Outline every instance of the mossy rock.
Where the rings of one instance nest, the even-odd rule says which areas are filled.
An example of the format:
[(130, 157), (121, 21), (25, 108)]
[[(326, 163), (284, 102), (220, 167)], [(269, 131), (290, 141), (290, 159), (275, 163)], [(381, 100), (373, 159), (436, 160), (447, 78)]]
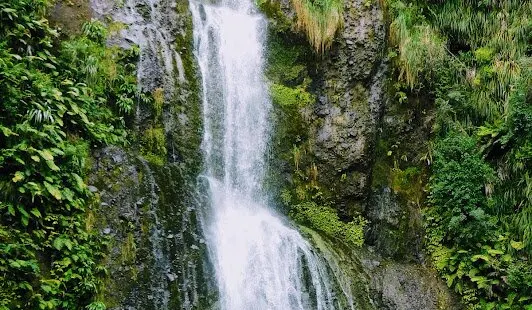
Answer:
[(91, 20), (92, 12), (89, 0), (56, 0), (49, 14), (49, 19), (52, 26), (60, 28), (62, 33), (68, 36), (80, 33), (83, 24)]
[(329, 276), (333, 280), (335, 289), (349, 294), (352, 298), (339, 297), (339, 301), (342, 305), (342, 309), (349, 309), (351, 302), (355, 309), (404, 310), (455, 310), (462, 309), (456, 298), (438, 276), (434, 269), (419, 264), (398, 262), (385, 259), (365, 248), (350, 247), (335, 239), (330, 239), (317, 232), (305, 227), (300, 227), (303, 233), (310, 241), (323, 258), (329, 268)]

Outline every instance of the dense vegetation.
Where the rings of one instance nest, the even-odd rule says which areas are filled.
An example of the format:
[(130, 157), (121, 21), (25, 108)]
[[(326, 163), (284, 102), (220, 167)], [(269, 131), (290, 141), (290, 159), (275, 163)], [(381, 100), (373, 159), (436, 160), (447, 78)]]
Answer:
[(89, 166), (90, 148), (106, 144), (124, 143), (127, 123), (139, 94), (134, 73), (138, 49), (124, 50), (106, 47), (106, 28), (99, 22), (86, 23), (79, 37), (60, 40), (58, 33), (50, 27), (46, 18), (47, 0), (7, 0), (0, 3), (0, 309), (105, 309), (104, 303), (98, 297), (98, 289), (105, 270), (99, 263), (105, 252), (105, 242), (92, 231), (93, 220), (91, 202), (96, 203), (84, 179)]
[(450, 0), (446, 1), (388, 1), (388, 12), (390, 16), (390, 57), (395, 69), (394, 95), (399, 104), (418, 98), (429, 98), (424, 109), (434, 104), (435, 116), (433, 148), (429, 152), (432, 174), (429, 184), (429, 206), (425, 208), (426, 242), (436, 267), (449, 286), (461, 295), (468, 309), (532, 309), (532, 266), (530, 261), (532, 250), (532, 89), (532, 21), (532, 1), (499, 0), (471, 1)]

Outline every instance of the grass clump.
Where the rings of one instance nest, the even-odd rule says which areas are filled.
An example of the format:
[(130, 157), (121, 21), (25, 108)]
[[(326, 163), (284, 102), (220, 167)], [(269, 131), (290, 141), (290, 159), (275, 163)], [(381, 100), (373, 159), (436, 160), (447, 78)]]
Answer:
[(431, 70), (437, 68), (437, 64), (445, 60), (447, 53), (445, 47), (446, 42), (435, 30), (418, 15), (418, 8), (411, 5), (407, 5), (400, 1), (392, 3), (391, 10), (396, 12), (396, 17), (390, 25), (390, 43), (397, 48), (397, 54), (393, 53), (394, 59), (399, 70), (399, 79), (407, 84), (412, 89), (417, 86), (423, 76), (427, 77), (430, 74), (434, 74)]
[(331, 46), (336, 33), (343, 25), (343, 6), (344, 4), (342, 0), (293, 0), (292, 3), (297, 15), (297, 20), (296, 27), (301, 31), (305, 32), (310, 43), (318, 53), (322, 53)]

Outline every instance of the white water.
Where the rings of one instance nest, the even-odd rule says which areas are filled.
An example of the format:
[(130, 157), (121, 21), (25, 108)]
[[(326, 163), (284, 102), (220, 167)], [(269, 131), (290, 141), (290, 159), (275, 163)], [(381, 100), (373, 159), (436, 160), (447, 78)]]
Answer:
[(325, 265), (299, 233), (268, 207), (262, 185), (265, 172), (265, 158), (269, 137), (269, 123), (270, 101), (263, 75), (263, 53), (266, 22), (253, 6), (250, 0), (223, 0), (216, 5), (191, 2), (190, 7), (193, 16), (195, 49), (202, 77), (204, 126), (203, 149), (205, 160), (204, 176), (208, 179), (211, 211), (206, 221), (206, 237), (212, 253), (220, 294), (220, 308), (230, 310), (249, 310), (334, 309), (334, 300)]

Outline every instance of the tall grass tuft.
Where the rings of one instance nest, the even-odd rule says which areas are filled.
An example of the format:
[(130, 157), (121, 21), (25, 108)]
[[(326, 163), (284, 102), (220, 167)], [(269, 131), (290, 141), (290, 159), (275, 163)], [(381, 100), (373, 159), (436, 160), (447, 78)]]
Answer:
[[(469, 47), (474, 52), (477, 62), (483, 63), (476, 88), (475, 108), (479, 117), (492, 121), (497, 118), (508, 113), (509, 97), (512, 92), (512, 86), (519, 81), (522, 69), (520, 65), (530, 48), (530, 34), (532, 30), (532, 1), (504, 0), (491, 0), (479, 2), (470, 0), (462, 1), (444, 1), (439, 9), (432, 11), (434, 24), (451, 38), (459, 43)], [(486, 59), (482, 59), (480, 51), (492, 51)]]
[(430, 74), (437, 68), (437, 64), (443, 62), (447, 58), (446, 42), (438, 32), (430, 25), (418, 19), (417, 7), (408, 6), (401, 2), (395, 2), (392, 8), (396, 13), (396, 17), (390, 25), (390, 42), (398, 49), (397, 66), (400, 70), (399, 79), (403, 81), (412, 89), (418, 84), (423, 73)]
[(292, 0), (293, 6), (297, 15), (297, 22), (296, 27), (301, 31), (305, 32), (311, 44), (318, 53), (322, 53), (331, 46), (336, 33), (343, 25), (343, 0)]

